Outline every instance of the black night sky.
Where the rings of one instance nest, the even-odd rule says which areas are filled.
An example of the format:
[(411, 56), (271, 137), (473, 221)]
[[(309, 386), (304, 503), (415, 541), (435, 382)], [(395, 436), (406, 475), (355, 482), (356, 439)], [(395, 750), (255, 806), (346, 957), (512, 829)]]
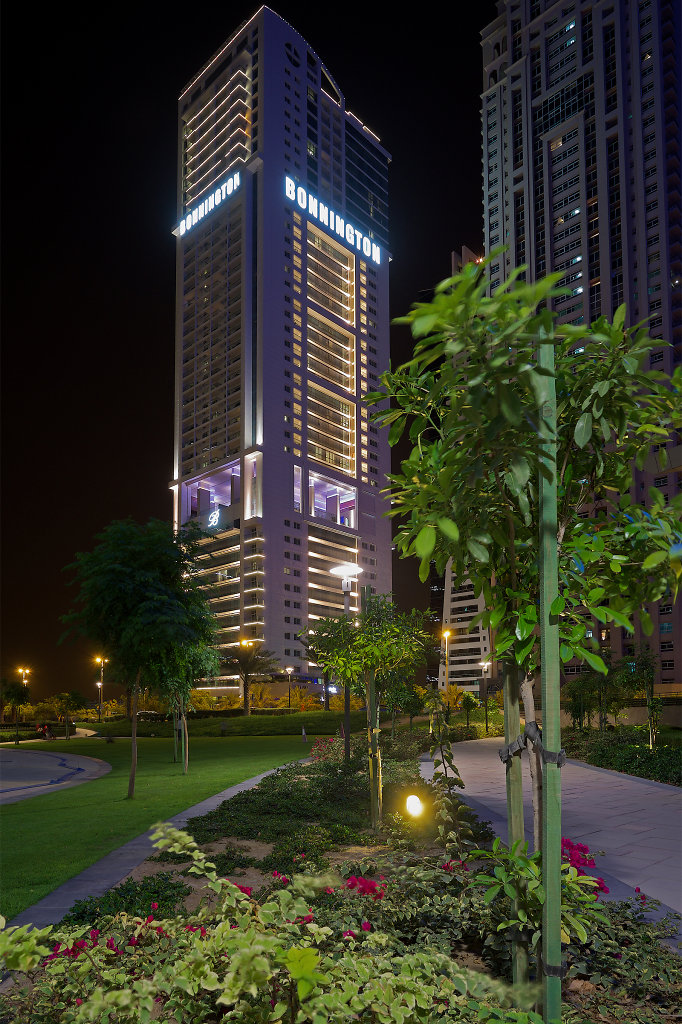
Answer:
[[(5, 5), (3, 41), (3, 364), (2, 675), (17, 680), (17, 666), (31, 666), (32, 699), (73, 688), (95, 699), (92, 645), (79, 641), (58, 646), (61, 616), (73, 600), (62, 568), (113, 518), (171, 517), (174, 315), (174, 246), (177, 96), (189, 79), (256, 6), (244, 3), (189, 6), (180, 17), (170, 6), (154, 2), (110, 7)], [(495, 15), (495, 3), (410, 6), (408, 17), (395, 6), (349, 2), (323, 13), (314, 5), (281, 2), (273, 7), (309, 41), (345, 93), (347, 107), (378, 135), (393, 157), (390, 186), (392, 316), (404, 313), (418, 294), (449, 274), (450, 251), (465, 244), (478, 251), (482, 243), (480, 95), (482, 77), (479, 32)], [(396, 597), (414, 603), (413, 570), (396, 580)], [(406, 356), (405, 338), (395, 333), (393, 362)]]

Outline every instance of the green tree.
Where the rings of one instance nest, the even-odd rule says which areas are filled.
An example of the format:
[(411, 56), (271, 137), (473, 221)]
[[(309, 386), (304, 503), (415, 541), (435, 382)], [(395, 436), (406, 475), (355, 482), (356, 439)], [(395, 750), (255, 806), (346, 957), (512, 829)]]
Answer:
[(279, 666), (276, 656), (273, 652), (257, 646), (258, 641), (242, 641), (227, 658), (225, 664), (228, 671), (237, 672), (241, 683), (243, 695), (243, 713), (246, 717), (251, 714), (250, 688), (252, 682), (257, 680), (261, 681), (278, 672)]
[(16, 728), (16, 733), (15, 744), (19, 745), (19, 708), (29, 700), (29, 688), (22, 683), (4, 680), (2, 689), (3, 703), (13, 708), (13, 715)]
[[(384, 391), (366, 396), (369, 403), (385, 402), (374, 418), (389, 427), (389, 440), (394, 446), (407, 429), (413, 449), (391, 481), (392, 515), (399, 517), (398, 549), (420, 559), (420, 578), (426, 579), (431, 559), (441, 573), (452, 558), (453, 584), (471, 578), (475, 592), (485, 596), (485, 610), (471, 625), (481, 622), (494, 631), (495, 656), (505, 664), (505, 734), (509, 743), (519, 731), (519, 692), (523, 692), (527, 727), (534, 721), (533, 683), (540, 668), (540, 655), (541, 561), (553, 552), (558, 554), (559, 590), (546, 610), (549, 632), (559, 631), (561, 660), (577, 657), (599, 672), (607, 672), (597, 646), (587, 638), (591, 618), (632, 630), (631, 617), (638, 614), (645, 632), (652, 627), (645, 606), (669, 589), (676, 596), (680, 574), (681, 501), (665, 506), (661, 492), (651, 491), (652, 513), (631, 504), (632, 464), (642, 467), (652, 447), (682, 423), (679, 367), (672, 378), (647, 369), (650, 350), (661, 345), (640, 327), (625, 329), (625, 306), (616, 311), (612, 325), (603, 316), (591, 326), (558, 325), (546, 302), (557, 295), (558, 274), (531, 285), (520, 280), (521, 267), (488, 296), (487, 265), (499, 252), (438, 286), (433, 302), (417, 304), (401, 322), (409, 326), (415, 340), (414, 358), (382, 376)], [(510, 842), (523, 837), (520, 762), (513, 756), (508, 763)], [(549, 507), (544, 514), (539, 499), (546, 482), (555, 486), (557, 510), (554, 538), (548, 535)], [(536, 749), (530, 757), (538, 843), (541, 775)], [(543, 666), (545, 677), (558, 680), (558, 664)], [(596, 512), (591, 519), (580, 519), (581, 510), (592, 503)], [(546, 769), (556, 781), (556, 765)], [(551, 859), (557, 861), (554, 836)]]
[(654, 686), (657, 658), (648, 644), (638, 644), (633, 655), (624, 659), (625, 664), (632, 674), (636, 693), (644, 692), (647, 702), (647, 720), (648, 724), (650, 749), (653, 749), (655, 737), (658, 727), (662, 705), (661, 699), (654, 696)]
[(425, 662), (434, 640), (424, 628), (424, 615), (415, 610), (409, 613), (400, 612), (387, 595), (371, 595), (368, 588), (362, 588), (361, 614), (353, 623), (345, 617), (317, 620), (314, 629), (303, 633), (302, 639), (315, 662), (352, 686), (362, 679), (366, 696), (371, 807), (372, 825), (377, 828), (381, 818), (381, 765), (379, 745), (379, 707), (378, 694), (389, 691), (402, 675), (408, 675)]
[(185, 529), (176, 534), (167, 522), (152, 519), (145, 525), (126, 520), (113, 522), (96, 537), (98, 542), (92, 551), (77, 553), (75, 562), (67, 567), (73, 574), (78, 591), (74, 609), (64, 619), (69, 629), (86, 635), (115, 660), (121, 680), (132, 686), (131, 767), (127, 797), (134, 797), (137, 756), (137, 702), (142, 682), (153, 684), (161, 666), (177, 664), (180, 650), (192, 648), (204, 642), (210, 615), (194, 571), (194, 559), (200, 534), (196, 529)]
[(54, 696), (52, 703), (59, 718), (63, 718), (65, 727), (65, 739), (70, 740), (70, 719), (73, 714), (83, 708), (85, 702), (83, 696), (76, 690), (60, 693)]
[(466, 717), (466, 726), (469, 727), (470, 723), (470, 712), (480, 707), (480, 702), (469, 690), (461, 697), (461, 706), (465, 713)]

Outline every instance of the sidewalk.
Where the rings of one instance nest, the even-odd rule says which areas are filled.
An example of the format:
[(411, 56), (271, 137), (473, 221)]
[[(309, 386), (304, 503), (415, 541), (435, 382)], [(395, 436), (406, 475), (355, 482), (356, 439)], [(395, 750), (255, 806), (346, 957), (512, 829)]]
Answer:
[(3, 806), (45, 793), (63, 789), (89, 781), (111, 771), (111, 764), (100, 759), (69, 752), (52, 751), (48, 748), (41, 750), (22, 750), (20, 746), (0, 747), (0, 802)]
[[(633, 895), (636, 886), (668, 908), (682, 914), (682, 789), (569, 760), (561, 770), (562, 786), (562, 835), (587, 845), (592, 853), (604, 850), (605, 856), (597, 856), (593, 873), (604, 878), (613, 899), (625, 899)], [(454, 761), (465, 784), (461, 796), (483, 820), (489, 820), (494, 830), (503, 840), (507, 840), (505, 771), (497, 752), (504, 744), (501, 738), (481, 739), (453, 744)], [(523, 754), (524, 815), (527, 836), (532, 847), (533, 825), (527, 755)], [(421, 764), (423, 778), (431, 779), (434, 764), (429, 760)]]

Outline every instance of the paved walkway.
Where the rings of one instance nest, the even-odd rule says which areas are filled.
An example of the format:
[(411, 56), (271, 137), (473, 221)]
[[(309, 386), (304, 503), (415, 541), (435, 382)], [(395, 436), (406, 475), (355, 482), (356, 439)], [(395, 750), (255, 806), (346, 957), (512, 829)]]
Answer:
[(37, 795), (78, 785), (96, 778), (111, 771), (111, 765), (99, 759), (76, 754), (45, 750), (27, 750), (16, 747), (0, 747), (0, 804), (4, 805), (17, 802)]
[[(633, 895), (636, 886), (672, 910), (682, 913), (682, 792), (680, 788), (630, 776), (571, 760), (562, 768), (562, 835), (586, 844), (591, 852), (604, 851), (605, 856), (597, 856), (593, 873), (604, 878), (613, 899), (624, 899)], [(497, 753), (504, 744), (500, 737), (453, 744), (454, 759), (465, 785), (461, 795), (483, 820), (490, 820), (494, 831), (507, 841), (505, 769)], [(533, 825), (528, 765), (524, 755), (524, 805), (526, 832), (532, 846)], [(429, 780), (433, 773), (433, 762), (422, 762), (422, 775)]]
[[(33, 925), (39, 928), (58, 923), (77, 900), (103, 895), (106, 891), (120, 882), (135, 868), (155, 852), (148, 832), (128, 842), (56, 889), (34, 905), (26, 909), (10, 921), (9, 925)], [(176, 827), (183, 828), (190, 818), (203, 815), (216, 808), (224, 801), (241, 792), (253, 788), (264, 778), (278, 769), (273, 769), (228, 788), (167, 820)]]

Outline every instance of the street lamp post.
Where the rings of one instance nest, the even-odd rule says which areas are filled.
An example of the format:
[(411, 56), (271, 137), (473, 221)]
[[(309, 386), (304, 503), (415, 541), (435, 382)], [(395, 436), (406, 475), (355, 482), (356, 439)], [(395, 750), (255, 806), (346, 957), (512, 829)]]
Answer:
[(442, 636), (445, 642), (445, 688), (448, 684), (448, 646), (449, 636), (451, 635), (450, 630), (443, 630)]
[(99, 692), (98, 715), (98, 720), (101, 724), (102, 716), (103, 679), (104, 665), (110, 660), (103, 657), (96, 657), (94, 661), (100, 665), (100, 679), (96, 684), (98, 688)]
[[(21, 667), (16, 670), (22, 674), (22, 683), (25, 689), (25, 697), (27, 693), (28, 681), (28, 676), (30, 673), (30, 669), (26, 667)], [(19, 743), (19, 711), (18, 707), (15, 707), (16, 738), (15, 742), (17, 746)]]
[(291, 710), (291, 678), (293, 671), (293, 667), (290, 666), (285, 669), (288, 675), (288, 706)]
[[(344, 596), (344, 614), (346, 618), (350, 618), (350, 599), (353, 581), (363, 572), (362, 568), (352, 563), (344, 563), (330, 568), (330, 573), (342, 579), (342, 589)], [(346, 764), (350, 763), (350, 681), (347, 679), (344, 691), (344, 742), (345, 748), (344, 752)]]
[(480, 662), (479, 664), (483, 670), (483, 675), (481, 679), (483, 694), (483, 698), (485, 718), (485, 730), (487, 735), (489, 730), (488, 719), (488, 684), (487, 673), (490, 668), (490, 662)]

